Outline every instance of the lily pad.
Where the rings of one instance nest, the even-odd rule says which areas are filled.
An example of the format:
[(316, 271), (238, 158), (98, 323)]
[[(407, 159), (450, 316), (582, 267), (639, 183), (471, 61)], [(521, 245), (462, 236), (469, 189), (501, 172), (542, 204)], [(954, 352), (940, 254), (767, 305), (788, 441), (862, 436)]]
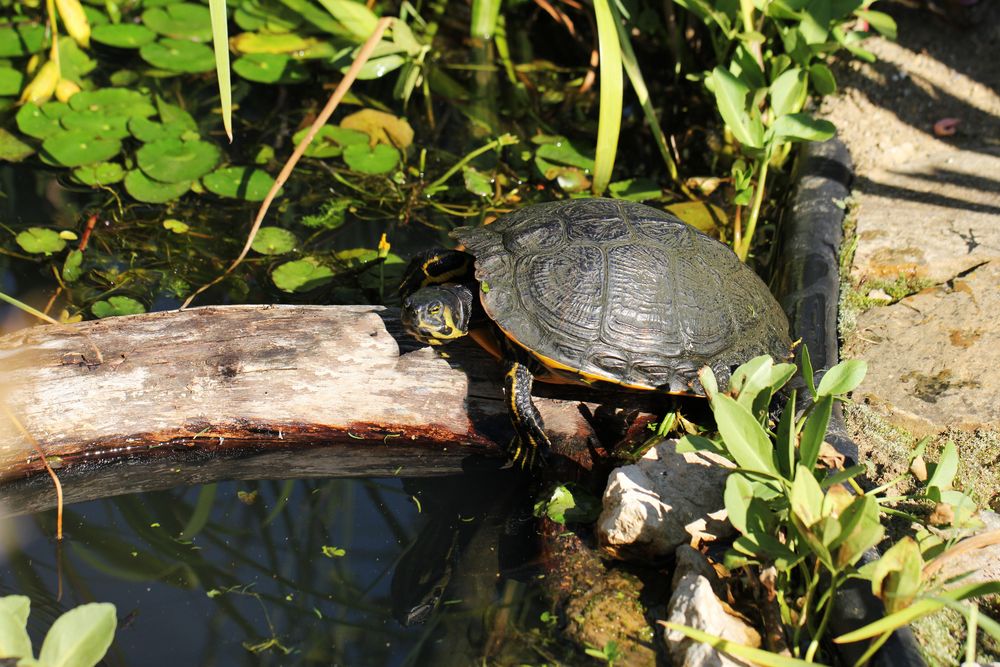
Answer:
[(24, 74), (20, 71), (7, 66), (0, 69), (0, 96), (14, 96), (20, 93), (24, 83)]
[(166, 139), (146, 144), (136, 152), (137, 165), (151, 178), (167, 183), (187, 182), (199, 178), (212, 171), (220, 160), (220, 151), (214, 144), (200, 140), (188, 141), (177, 139)]
[(190, 226), (185, 222), (175, 219), (167, 219), (162, 222), (164, 228), (177, 234), (185, 234), (190, 230)]
[(15, 26), (7, 26), (0, 28), (0, 58), (12, 58), (26, 56), (41, 51), (44, 43), (46, 30), (43, 25), (35, 23), (22, 23)]
[(274, 183), (274, 179), (263, 170), (246, 167), (226, 167), (208, 174), (202, 178), (202, 182), (207, 190), (220, 196), (235, 198), (251, 201), (260, 201), (264, 199)]
[(152, 104), (148, 95), (137, 91), (124, 88), (115, 87), (81, 92), (73, 96), (69, 104), (70, 108), (75, 111), (89, 111), (131, 117), (148, 117), (156, 114), (156, 109)]
[(32, 227), (19, 233), (15, 239), (18, 245), (26, 252), (34, 254), (41, 254), (50, 255), (64, 249), (66, 245), (66, 241), (54, 230), (40, 227)]
[(257, 31), (263, 29), (271, 33), (289, 32), (301, 25), (304, 18), (287, 7), (274, 0), (245, 0), (233, 14), (234, 20), (241, 29), (249, 31)]
[(248, 54), (237, 59), (233, 64), (233, 69), (239, 76), (251, 81), (270, 84), (294, 84), (309, 80), (309, 72), (305, 65), (285, 54)]
[(128, 129), (132, 136), (144, 143), (150, 143), (166, 139), (183, 139), (189, 134), (194, 135), (190, 138), (197, 138), (197, 132), (191, 130), (182, 123), (177, 122), (171, 123), (161, 123), (142, 117), (131, 118), (128, 124)]
[(343, 128), (360, 131), (368, 135), (372, 143), (384, 143), (404, 151), (412, 143), (414, 136), (414, 131), (407, 121), (391, 114), (373, 109), (362, 109), (343, 118), (339, 124)]
[(64, 129), (59, 122), (59, 118), (70, 110), (66, 104), (59, 102), (50, 102), (41, 106), (28, 102), (23, 105), (16, 115), (16, 120), (19, 130), (24, 134), (35, 138), (42, 139), (57, 133)]
[(95, 302), (91, 307), (91, 311), (96, 317), (101, 318), (145, 313), (146, 310), (142, 303), (130, 297), (122, 296), (113, 296), (105, 300)]
[(399, 152), (394, 148), (385, 144), (378, 144), (373, 147), (367, 145), (355, 144), (344, 148), (343, 159), (351, 169), (358, 172), (370, 174), (383, 174), (391, 171), (396, 168), (399, 162)]
[(287, 253), (294, 250), (299, 241), (297, 237), (291, 232), (283, 228), (271, 226), (260, 227), (251, 247), (255, 251), (264, 255), (279, 255)]
[(124, 168), (120, 164), (113, 162), (99, 162), (78, 167), (73, 170), (73, 175), (76, 180), (86, 185), (93, 186), (105, 186), (119, 182), (124, 178), (125, 172)]
[(108, 23), (94, 27), (91, 34), (92, 39), (97, 42), (108, 46), (129, 49), (136, 49), (155, 40), (157, 35), (154, 31), (144, 25), (127, 23), (113, 24)]
[(40, 156), (44, 161), (54, 165), (59, 165), (67, 167), (74, 167), (97, 162), (106, 161), (118, 154), (122, 148), (120, 140), (114, 139), (99, 139), (94, 137), (93, 133), (85, 130), (65, 130), (46, 137), (42, 145)]
[(300, 59), (332, 58), (336, 53), (335, 48), (327, 41), (314, 37), (307, 37), (294, 33), (269, 34), (261, 33), (241, 33), (231, 39), (230, 46), (236, 52), (242, 54), (288, 54)]
[(22, 141), (16, 136), (4, 129), (0, 127), (0, 160), (11, 162), (19, 162), (34, 153), (34, 148)]
[(158, 68), (172, 72), (195, 73), (203, 73), (215, 70), (214, 54), (211, 48), (204, 44), (178, 39), (166, 38), (159, 41), (147, 44), (140, 48), (140, 55), (148, 63)]
[(79, 130), (88, 132), (97, 139), (121, 139), (130, 136), (128, 128), (129, 117), (125, 116), (112, 115), (99, 111), (73, 111), (64, 115), (60, 119), (61, 125), (68, 130)]
[(202, 5), (181, 2), (159, 7), (150, 8), (143, 12), (142, 17), (143, 24), (148, 28), (167, 37), (207, 43), (212, 38), (210, 13), (208, 8)]
[(274, 283), (279, 289), (288, 292), (305, 292), (316, 288), (328, 283), (333, 279), (334, 273), (331, 268), (322, 264), (315, 257), (308, 257), (284, 263), (276, 267), (272, 272), (271, 276)]
[(136, 200), (148, 203), (164, 203), (178, 198), (187, 192), (191, 186), (191, 181), (185, 181), (174, 183), (165, 183), (151, 179), (139, 170), (131, 170), (125, 176), (124, 183), (126, 191)]
[(82, 268), (83, 252), (79, 250), (71, 250), (67, 255), (61, 272), (64, 282), (74, 282), (80, 278), (82, 274)]
[[(338, 156), (342, 154), (344, 147), (352, 145), (369, 145), (369, 138), (365, 133), (340, 127), (327, 125), (320, 128), (310, 144), (306, 149), (304, 155), (308, 157), (319, 158), (325, 158)], [(308, 132), (308, 128), (304, 128), (293, 135), (293, 142), (297, 145)]]

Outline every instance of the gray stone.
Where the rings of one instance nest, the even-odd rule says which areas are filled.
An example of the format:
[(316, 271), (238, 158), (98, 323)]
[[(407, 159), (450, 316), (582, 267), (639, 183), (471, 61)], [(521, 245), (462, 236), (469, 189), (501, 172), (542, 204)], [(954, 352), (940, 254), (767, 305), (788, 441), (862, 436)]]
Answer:
[[(668, 606), (668, 618), (670, 622), (684, 625), (739, 644), (758, 648), (761, 643), (760, 635), (744, 621), (727, 611), (727, 607), (715, 594), (708, 580), (694, 572), (688, 572), (680, 580), (674, 590)], [(666, 629), (664, 633), (664, 640), (674, 667), (743, 667), (744, 663), (719, 652), (707, 645), (687, 638), (679, 631)]]
[(908, 164), (904, 167), (879, 168), (859, 177), (855, 184), (855, 197), (858, 203), (857, 230), (858, 243), (851, 274), (856, 282), (877, 279), (894, 279), (899, 276), (943, 282), (983, 262), (1000, 257), (1000, 188), (994, 176), (1000, 173), (1000, 155), (980, 152), (947, 150), (936, 154), (924, 161)]
[(960, 575), (968, 575), (957, 581), (955, 585), (963, 585), (1000, 580), (1000, 543), (992, 543), (994, 538), (1000, 542), (1000, 514), (987, 510), (981, 510), (977, 516), (983, 522), (984, 527), (965, 540), (973, 540), (978, 537), (985, 538), (981, 547), (966, 551), (961, 548), (964, 541), (958, 543), (957, 555), (946, 559), (937, 574), (939, 580), (944, 581)]
[(611, 555), (624, 558), (655, 558), (670, 555), (679, 545), (691, 542), (693, 538), (708, 539), (731, 534), (733, 529), (725, 518), (723, 507), (723, 489), (729, 470), (721, 465), (722, 459), (705, 452), (680, 454), (675, 451), (676, 441), (668, 440), (654, 447), (637, 463), (615, 469), (609, 477), (603, 499), (603, 509), (596, 526), (599, 543)]
[(1000, 333), (994, 319), (1000, 308), (1000, 262), (990, 262), (961, 278), (905, 298), (892, 306), (873, 308), (857, 317), (857, 328), (845, 345), (843, 358), (862, 358), (868, 361), (869, 371), (862, 385), (854, 392), (853, 399), (865, 399), (890, 422), (918, 435), (935, 434), (949, 428), (968, 430), (1000, 426), (1000, 375), (995, 372), (1000, 366)]

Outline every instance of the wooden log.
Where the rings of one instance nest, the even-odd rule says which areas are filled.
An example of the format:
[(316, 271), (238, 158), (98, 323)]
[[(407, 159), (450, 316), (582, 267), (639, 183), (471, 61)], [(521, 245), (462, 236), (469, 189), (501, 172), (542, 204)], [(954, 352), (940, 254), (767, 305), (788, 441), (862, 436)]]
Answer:
[[(58, 468), (68, 502), (218, 479), (448, 474), (476, 464), (498, 467), (505, 462), (500, 446), (512, 437), (497, 364), (475, 345), (461, 342), (449, 347), (447, 357), (410, 339), (402, 331), (395, 313), (376, 306), (225, 306), (153, 313), (59, 326), (37, 326), (0, 337), (0, 399)], [(33, 511), (53, 504), (54, 496), (34, 445), (9, 419), (0, 414), (0, 500), (8, 512)], [(557, 439), (577, 439), (590, 433), (575, 401), (538, 400), (550, 433)]]

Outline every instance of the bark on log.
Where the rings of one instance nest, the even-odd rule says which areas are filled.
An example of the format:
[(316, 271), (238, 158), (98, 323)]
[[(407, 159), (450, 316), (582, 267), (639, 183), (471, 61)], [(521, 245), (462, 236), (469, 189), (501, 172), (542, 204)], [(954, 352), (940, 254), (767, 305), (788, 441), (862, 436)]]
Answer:
[[(496, 363), (475, 345), (458, 343), (447, 358), (405, 336), (393, 312), (375, 306), (228, 306), (161, 312), (59, 326), (39, 326), (0, 337), (0, 398), (57, 465), (70, 501), (224, 478), (286, 478), (312, 476), (427, 475), (458, 472), (478, 461), (495, 467), (504, 464), (500, 446), (512, 436)], [(0, 414), (0, 498), (11, 512), (32, 511), (54, 503), (52, 490), (34, 446), (9, 420)], [(558, 439), (587, 433), (576, 402), (538, 400), (549, 430)], [(217, 460), (218, 452), (238, 455)]]

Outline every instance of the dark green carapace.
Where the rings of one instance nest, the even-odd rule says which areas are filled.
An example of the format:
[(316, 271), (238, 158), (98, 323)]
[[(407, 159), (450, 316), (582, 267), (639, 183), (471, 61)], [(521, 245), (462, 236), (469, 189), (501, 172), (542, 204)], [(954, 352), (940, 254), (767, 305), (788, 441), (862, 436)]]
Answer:
[(547, 451), (550, 444), (530, 395), (533, 380), (614, 384), (630, 389), (699, 395), (704, 393), (697, 375), (702, 366), (709, 366), (724, 389), (735, 366), (765, 353), (779, 360), (788, 356), (791, 347), (786, 316), (762, 280), (726, 246), (669, 214), (642, 204), (610, 199), (579, 199), (531, 206), (505, 216), (488, 226), (460, 228), (451, 233), (465, 251), (435, 250), (414, 258), (401, 285), (403, 325), (418, 339), (436, 346), (470, 333), (506, 363), (505, 389), (516, 436), (509, 454), (522, 465), (534, 465)]

